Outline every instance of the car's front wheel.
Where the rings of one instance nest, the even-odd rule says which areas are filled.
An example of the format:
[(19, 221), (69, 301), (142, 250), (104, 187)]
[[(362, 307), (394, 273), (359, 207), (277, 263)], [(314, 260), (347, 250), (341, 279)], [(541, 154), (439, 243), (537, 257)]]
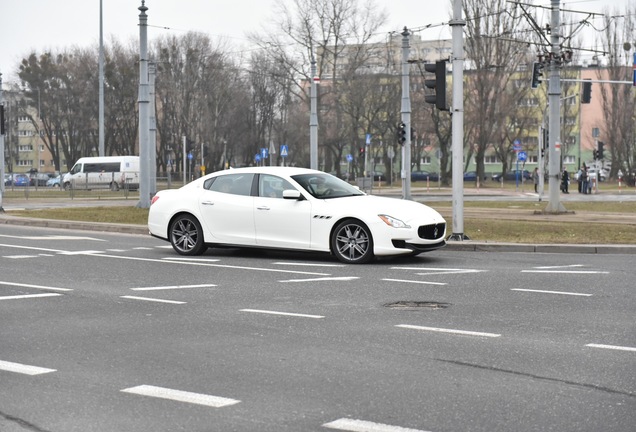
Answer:
[(332, 250), (335, 255), (341, 262), (355, 264), (369, 262), (373, 257), (373, 241), (369, 230), (366, 225), (357, 220), (349, 219), (339, 223), (334, 230), (331, 241)]
[(202, 228), (199, 222), (194, 216), (187, 214), (176, 216), (170, 227), (169, 232), (170, 241), (174, 249), (178, 254), (191, 256), (202, 254), (207, 248), (204, 243), (204, 238)]

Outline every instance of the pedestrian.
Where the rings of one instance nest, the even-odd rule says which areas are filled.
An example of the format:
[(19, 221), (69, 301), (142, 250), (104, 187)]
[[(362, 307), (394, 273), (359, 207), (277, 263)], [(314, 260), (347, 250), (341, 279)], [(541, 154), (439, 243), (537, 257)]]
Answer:
[(564, 168), (562, 177), (561, 190), (564, 194), (569, 194), (568, 187), (569, 189), (569, 174), (567, 170), (567, 168)]
[(579, 165), (579, 168), (576, 175), (576, 179), (578, 184), (578, 192), (581, 193), (582, 191), (582, 169)]
[(584, 162), (582, 169), (581, 176), (581, 192), (584, 194), (588, 194), (588, 187), (589, 179), (587, 167)]
[(534, 185), (534, 189), (535, 193), (538, 193), (539, 176), (538, 167), (535, 167), (535, 168), (532, 174), (532, 177)]

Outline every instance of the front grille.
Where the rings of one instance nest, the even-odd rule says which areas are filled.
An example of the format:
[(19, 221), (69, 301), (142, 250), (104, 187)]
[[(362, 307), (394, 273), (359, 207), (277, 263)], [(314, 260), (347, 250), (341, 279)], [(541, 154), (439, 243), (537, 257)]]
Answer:
[(423, 239), (428, 240), (436, 240), (441, 238), (444, 236), (446, 225), (445, 223), (436, 223), (438, 224), (423, 225), (418, 228), (418, 236)]

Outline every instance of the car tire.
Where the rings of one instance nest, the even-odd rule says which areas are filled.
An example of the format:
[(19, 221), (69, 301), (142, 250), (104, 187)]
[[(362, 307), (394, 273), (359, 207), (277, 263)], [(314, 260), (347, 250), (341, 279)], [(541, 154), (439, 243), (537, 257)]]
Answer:
[(373, 239), (367, 226), (359, 220), (352, 219), (348, 219), (339, 223), (333, 231), (331, 241), (332, 252), (342, 263), (357, 264), (367, 263), (373, 259)]
[(169, 228), (169, 238), (174, 250), (179, 254), (188, 256), (201, 255), (207, 248), (204, 243), (204, 238), (201, 225), (195, 217), (189, 214), (183, 214), (176, 217), (171, 224)]

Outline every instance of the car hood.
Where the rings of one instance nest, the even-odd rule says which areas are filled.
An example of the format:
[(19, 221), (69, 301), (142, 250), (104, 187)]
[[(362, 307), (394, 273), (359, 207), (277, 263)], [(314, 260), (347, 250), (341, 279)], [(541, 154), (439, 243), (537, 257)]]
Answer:
[(341, 207), (349, 207), (357, 213), (372, 215), (385, 214), (399, 219), (406, 223), (415, 220), (421, 220), (422, 218), (431, 219), (431, 223), (445, 222), (442, 216), (434, 209), (418, 202), (396, 198), (382, 197), (370, 195), (355, 196), (329, 199), (324, 201), (329, 205)]

